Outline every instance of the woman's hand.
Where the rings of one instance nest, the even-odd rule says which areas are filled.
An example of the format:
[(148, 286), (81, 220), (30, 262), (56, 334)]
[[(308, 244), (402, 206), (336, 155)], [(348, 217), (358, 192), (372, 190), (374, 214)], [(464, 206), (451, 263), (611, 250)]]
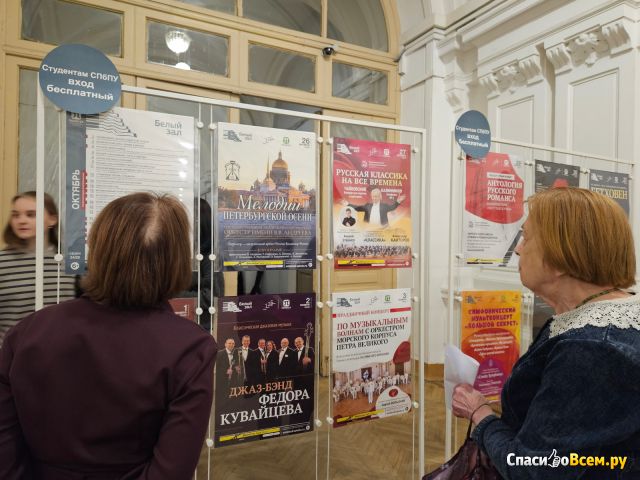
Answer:
[(456, 417), (470, 419), (476, 425), (487, 416), (493, 414), (492, 410), (487, 399), (478, 391), (468, 384), (457, 384), (453, 391), (452, 407), (453, 413)]

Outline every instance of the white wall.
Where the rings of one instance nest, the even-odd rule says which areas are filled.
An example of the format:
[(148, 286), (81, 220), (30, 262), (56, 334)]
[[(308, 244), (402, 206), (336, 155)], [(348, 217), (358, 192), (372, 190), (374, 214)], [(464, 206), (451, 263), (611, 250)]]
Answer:
[[(455, 223), (453, 243), (457, 245), (459, 214), (450, 211), (449, 198), (452, 155), (451, 132), (456, 118), (469, 107), (484, 112), (491, 124), (493, 137), (552, 146), (592, 154), (614, 157), (630, 163), (637, 157), (639, 145), (635, 131), (640, 128), (640, 96), (637, 92), (640, 69), (640, 56), (637, 51), (640, 3), (633, 1), (579, 0), (435, 1), (419, 0), (398, 0), (405, 50), (401, 60), (402, 124), (426, 128), (429, 133), (428, 159), (430, 172), (428, 217), (429, 285), (424, 297), (429, 301), (427, 338), (429, 363), (443, 362), (442, 346), (448, 336), (447, 309), (440, 290), (447, 286), (449, 257), (448, 224), (453, 217)], [(517, 287), (517, 275), (505, 272), (482, 272), (477, 269), (462, 269), (456, 279), (456, 285), (473, 286), (479, 283)], [(523, 156), (525, 160), (550, 159), (594, 167), (591, 161), (521, 148), (496, 145), (496, 149)], [(632, 219), (636, 240), (636, 248), (640, 253), (638, 222), (633, 220), (640, 208), (640, 195), (632, 195)], [(637, 191), (638, 179), (633, 179), (632, 190)], [(628, 171), (630, 167), (622, 165), (621, 170)]]

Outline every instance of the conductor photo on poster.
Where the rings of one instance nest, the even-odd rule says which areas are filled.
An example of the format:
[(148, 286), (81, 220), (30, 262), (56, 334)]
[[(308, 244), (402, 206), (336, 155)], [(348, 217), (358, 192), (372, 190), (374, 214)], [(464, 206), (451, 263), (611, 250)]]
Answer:
[(342, 138), (333, 138), (333, 200), (334, 266), (339, 269), (370, 267), (411, 267), (411, 149), (409, 145)]

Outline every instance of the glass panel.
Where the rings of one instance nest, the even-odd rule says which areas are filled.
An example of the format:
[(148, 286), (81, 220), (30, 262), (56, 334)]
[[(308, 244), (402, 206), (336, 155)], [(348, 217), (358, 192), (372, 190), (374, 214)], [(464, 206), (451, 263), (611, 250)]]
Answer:
[[(224, 122), (228, 121), (228, 109), (224, 107), (213, 106), (175, 99), (161, 97), (147, 96), (146, 100), (147, 104), (146, 109), (150, 111), (182, 115), (189, 116), (202, 121), (205, 126), (201, 131), (199, 149), (201, 161), (200, 162), (200, 181), (201, 195), (203, 196), (210, 193), (212, 189), (211, 181), (211, 163), (209, 160), (211, 156), (211, 146), (210, 135), (204, 133), (209, 131), (207, 127), (210, 123)], [(201, 113), (199, 118), (199, 108)]]
[(332, 89), (333, 96), (348, 99), (379, 104), (387, 104), (388, 88), (388, 79), (386, 73), (378, 71), (337, 62), (333, 62)]
[(331, 126), (331, 137), (352, 138), (363, 140), (380, 141), (386, 141), (386, 130), (382, 128), (372, 127), (342, 123), (333, 123)]
[(147, 62), (152, 63), (167, 65), (186, 70), (192, 70), (226, 76), (228, 75), (228, 38), (226, 37), (155, 22), (148, 22), (148, 39)]
[[(319, 427), (314, 427), (314, 432), (297, 435), (287, 435), (277, 439), (242, 443), (228, 447), (210, 450), (211, 466), (216, 478), (234, 479), (267, 477), (272, 478), (324, 478), (317, 470), (323, 468), (324, 462), (319, 461), (319, 451), (326, 442), (318, 442), (322, 435)], [(312, 292), (314, 270), (282, 270), (280, 271), (243, 271), (238, 273), (238, 294)], [(277, 115), (240, 109), (240, 122), (244, 124), (292, 130), (315, 131), (316, 123), (288, 115)], [(319, 113), (320, 109), (316, 107), (283, 102), (251, 96), (240, 96), (240, 102), (264, 106), (289, 109), (298, 111)], [(274, 162), (274, 158), (256, 151), (262, 160), (255, 164), (262, 165), (255, 173), (256, 177), (263, 178), (268, 161)], [(321, 391), (327, 391), (326, 382), (320, 388), (315, 381), (314, 418), (318, 418), (318, 399)], [(291, 421), (288, 417), (283, 416), (280, 421), (283, 429)], [(255, 342), (254, 330), (243, 330), (251, 336), (251, 342)], [(298, 185), (298, 179), (292, 180), (297, 175), (294, 171), (290, 171), (292, 183)], [(280, 342), (281, 338), (274, 330), (273, 341)], [(308, 168), (317, 174), (317, 162)], [(197, 478), (205, 478), (203, 470), (198, 472)], [(326, 410), (323, 410), (321, 419), (326, 417)], [(316, 353), (315, 359), (320, 358), (320, 353)], [(315, 345), (314, 350), (320, 352)]]
[[(258, 274), (254, 272), (241, 272), (239, 279), (239, 287), (244, 292), (250, 292), (258, 288), (264, 293), (276, 293), (280, 291), (293, 292), (307, 292), (312, 290), (312, 270), (299, 269), (301, 270), (268, 271)], [(307, 131), (311, 132), (316, 130), (315, 121), (292, 116), (247, 110), (242, 109), (240, 113), (240, 123), (244, 124), (301, 131)], [(317, 107), (244, 95), (240, 97), (240, 102), (250, 104), (310, 113), (321, 114), (321, 109)]]
[(315, 59), (300, 55), (259, 45), (249, 45), (249, 77), (250, 81), (291, 88), (311, 92), (315, 92)]
[(226, 13), (232, 14), (236, 14), (235, 4), (235, 0), (178, 0), (184, 3)]
[(78, 43), (88, 45), (100, 50), (107, 55), (122, 57), (122, 40), (123, 18), (122, 14), (84, 5), (57, 0), (22, 0), (22, 39), (57, 45), (68, 43)]
[(264, 22), (270, 24), (317, 35), (321, 34), (321, 4), (320, 0), (243, 0), (243, 15), (247, 18)]
[[(64, 121), (65, 113), (57, 111), (54, 105), (44, 97), (44, 179), (45, 211), (57, 216), (58, 222), (49, 229), (45, 228), (44, 260), (42, 300), (45, 306), (71, 299), (75, 297), (75, 275), (65, 275), (60, 263), (54, 260), (54, 255), (59, 252), (58, 243), (63, 237), (61, 226), (64, 222), (65, 206), (64, 192), (59, 184), (60, 148), (60, 135), (64, 135), (64, 126), (59, 123)], [(37, 106), (37, 71), (20, 68), (19, 75), (19, 111), (18, 192), (36, 191)], [(20, 261), (20, 272), (13, 272), (13, 276), (0, 275), (0, 291), (3, 301), (0, 310), (0, 344), (8, 326), (14, 325), (22, 318), (34, 310), (37, 293), (35, 287), (35, 259), (34, 246), (29, 244), (30, 239), (22, 237), (27, 240), (26, 253), (12, 254), (5, 250), (4, 261), (13, 258)], [(28, 196), (11, 206), (24, 213), (35, 208), (35, 198)], [(19, 308), (11, 305), (9, 299), (16, 302)], [(15, 247), (18, 243), (8, 242)], [(16, 283), (18, 276), (23, 280)], [(62, 147), (64, 152), (64, 139)]]
[[(33, 70), (21, 69), (19, 76), (20, 80), (19, 91), (19, 138), (18, 191), (31, 191), (36, 189), (36, 163), (37, 133), (36, 129), (37, 103), (37, 72)], [(59, 137), (59, 114), (52, 103), (44, 97), (45, 113), (45, 191), (50, 192), (58, 204), (58, 189)]]
[(328, 0), (328, 24), (327, 31), (328, 37), (334, 39), (378, 50), (388, 51), (388, 40), (384, 12), (379, 0)]
[[(315, 121), (298, 117), (248, 110), (240, 110), (240, 123), (244, 124), (269, 127), (311, 132), (315, 130)], [(282, 101), (267, 99), (259, 97), (244, 95), (240, 95), (240, 102), (243, 103), (290, 110), (316, 114), (322, 114), (321, 108), (317, 107)]]

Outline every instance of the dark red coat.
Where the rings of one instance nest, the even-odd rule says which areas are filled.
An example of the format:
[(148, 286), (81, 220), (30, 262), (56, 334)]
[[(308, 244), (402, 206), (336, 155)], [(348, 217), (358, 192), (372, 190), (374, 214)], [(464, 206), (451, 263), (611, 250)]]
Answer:
[(46, 308), (27, 317), (9, 332), (0, 351), (0, 478), (4, 480), (113, 479), (187, 480), (191, 478), (200, 454), (212, 403), (213, 369), (217, 347), (212, 337), (195, 324), (173, 314), (168, 304), (156, 309), (122, 311), (97, 304), (84, 297)]

